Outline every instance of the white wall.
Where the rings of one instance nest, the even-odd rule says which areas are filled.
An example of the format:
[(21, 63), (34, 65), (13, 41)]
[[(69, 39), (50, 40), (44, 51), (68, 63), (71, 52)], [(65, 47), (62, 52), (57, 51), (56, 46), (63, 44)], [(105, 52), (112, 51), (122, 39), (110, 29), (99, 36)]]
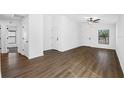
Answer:
[[(19, 29), (21, 30), (19, 34), (19, 39), (18, 37), (19, 42), (18, 46), (19, 46), (18, 50), (20, 54), (21, 53), (23, 55), (24, 55), (30, 59), (44, 55), (43, 54), (43, 44), (44, 40), (43, 35), (44, 32), (43, 29), (44, 31), (43, 26), (44, 26), (43, 21), (44, 21), (43, 19), (43, 15), (37, 14), (28, 14), (30, 15), (26, 16), (23, 18), (22, 19), (19, 24)], [(25, 38), (24, 33), (25, 31), (26, 36)], [(27, 42), (28, 40), (28, 44)], [(25, 39), (22, 39), (23, 38)]]
[(0, 79), (1, 77), (1, 52), (0, 54)]
[[(99, 24), (101, 23), (97, 24), (94, 24), (82, 23), (82, 27), (81, 30), (82, 28), (81, 34), (82, 42), (82, 46), (88, 46), (101, 48), (114, 49), (115, 49), (116, 41), (116, 25), (114, 24)], [(102, 30), (100, 29), (109, 29), (110, 30), (109, 35), (109, 45), (99, 44), (98, 43), (98, 30)], [(92, 40), (89, 39), (90, 37), (91, 39)]]
[(52, 39), (51, 41), (52, 36), (53, 22), (54, 21), (52, 15), (44, 15), (44, 36), (43, 34), (44, 38), (44, 40), (43, 47), (44, 45), (44, 50), (47, 50), (52, 49)]
[(20, 21), (17, 26), (18, 26), (18, 32), (17, 37), (18, 43), (17, 41), (18, 48), (18, 52), (22, 54), (23, 54), (22, 41), (22, 23), (24, 22), (21, 22), (25, 20), (20, 20)]
[(43, 54), (43, 15), (37, 14), (30, 14), (29, 17), (29, 59), (34, 58), (40, 56), (44, 55)]
[(124, 15), (120, 15), (118, 20), (117, 27), (116, 38), (117, 36), (116, 41), (116, 50), (121, 66), (124, 74)]
[(28, 49), (29, 46), (27, 42), (25, 42), (30, 40), (28, 40), (29, 38), (29, 34), (28, 36), (29, 32), (29, 28), (28, 30), (29, 26), (29, 18), (30, 17), (26, 16), (20, 20), (18, 26), (18, 30), (19, 32), (17, 38), (18, 36), (18, 41), (20, 42), (17, 42), (18, 46), (18, 52), (21, 53), (21, 54), (26, 56), (27, 58), (29, 55), (29, 47)]
[[(80, 35), (79, 37), (80, 33), (80, 24), (77, 22), (69, 18), (68, 16), (64, 15), (44, 15), (44, 50), (55, 49), (56, 49), (60, 51), (64, 51), (80, 46)], [(56, 40), (58, 37), (58, 41)], [(53, 46), (51, 45), (54, 44)], [(58, 45), (55, 45), (56, 44)]]

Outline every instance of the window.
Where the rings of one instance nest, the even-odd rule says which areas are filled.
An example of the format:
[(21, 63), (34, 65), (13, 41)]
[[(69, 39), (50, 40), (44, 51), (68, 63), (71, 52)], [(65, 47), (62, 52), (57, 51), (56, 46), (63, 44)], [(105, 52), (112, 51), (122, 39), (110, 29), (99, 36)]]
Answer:
[(104, 29), (106, 30), (98, 30), (98, 43), (101, 44), (109, 44), (109, 29)]

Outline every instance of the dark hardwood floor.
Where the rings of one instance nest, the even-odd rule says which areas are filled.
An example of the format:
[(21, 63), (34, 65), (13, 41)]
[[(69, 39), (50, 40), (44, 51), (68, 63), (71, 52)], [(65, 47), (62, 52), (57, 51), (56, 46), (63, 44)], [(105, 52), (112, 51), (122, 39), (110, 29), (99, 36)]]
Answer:
[(103, 78), (101, 77), (109, 78), (107, 77), (112, 78), (116, 77), (119, 78), (124, 77), (116, 54), (114, 50), (101, 49), (86, 47), (80, 47), (64, 52), (60, 52), (53, 50), (46, 51), (44, 56), (29, 60), (27, 60), (27, 58), (17, 53), (2, 54), (2, 77), (10, 77), (10, 78), (14, 77), (37, 78), (60, 78), (79, 78), (86, 77), (91, 78), (89, 77), (98, 78)]

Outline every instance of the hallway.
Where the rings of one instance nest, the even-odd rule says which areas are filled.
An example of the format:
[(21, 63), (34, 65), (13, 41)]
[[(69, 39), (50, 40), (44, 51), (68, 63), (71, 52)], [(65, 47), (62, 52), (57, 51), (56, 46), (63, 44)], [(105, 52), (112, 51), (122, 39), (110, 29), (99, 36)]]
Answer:
[(15, 77), (22, 78), (20, 77), (27, 78), (54, 78), (52, 77), (59, 78), (72, 78), (91, 77), (97, 78), (102, 77), (108, 78), (117, 77), (123, 77), (123, 74), (118, 60), (116, 54), (114, 50), (101, 49), (97, 48), (85, 47), (80, 47), (64, 52), (60, 52), (53, 50), (45, 51), (45, 55), (41, 57), (36, 58), (31, 60), (27, 60), (27, 58), (21, 55), (16, 53), (2, 54), (2, 77)]

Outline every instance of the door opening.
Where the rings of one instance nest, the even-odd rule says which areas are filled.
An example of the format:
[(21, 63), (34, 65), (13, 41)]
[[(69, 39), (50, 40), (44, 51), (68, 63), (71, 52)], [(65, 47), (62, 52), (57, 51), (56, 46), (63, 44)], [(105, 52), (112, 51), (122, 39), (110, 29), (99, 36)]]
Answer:
[(8, 35), (7, 38), (7, 52), (10, 53), (17, 53), (18, 52), (17, 49), (18, 51), (17, 42), (17, 27), (15, 26), (7, 25), (7, 29), (6, 27)]

